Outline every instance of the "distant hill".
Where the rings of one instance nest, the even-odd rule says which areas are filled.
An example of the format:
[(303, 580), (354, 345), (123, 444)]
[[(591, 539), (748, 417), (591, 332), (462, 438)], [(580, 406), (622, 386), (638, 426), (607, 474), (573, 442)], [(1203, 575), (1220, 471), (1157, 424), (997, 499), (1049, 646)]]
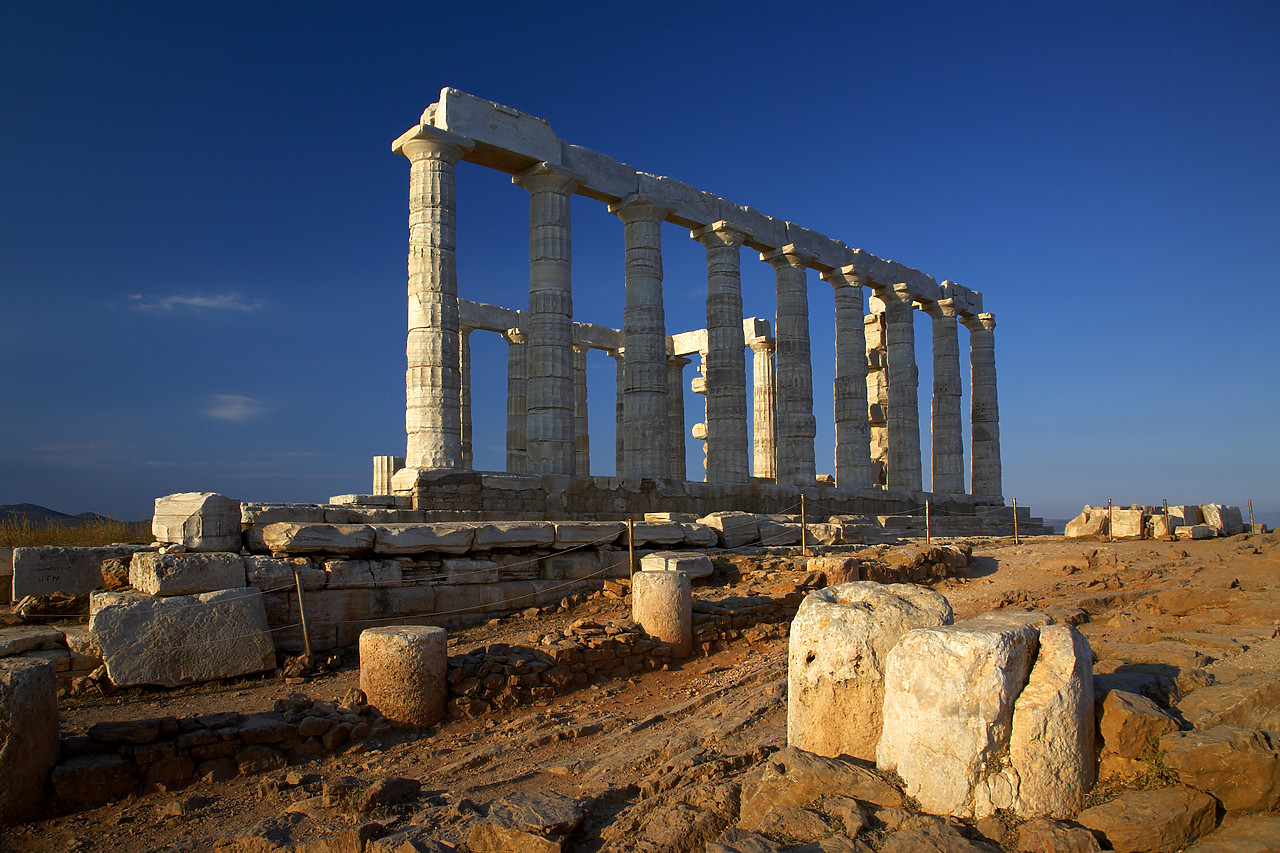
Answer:
[(63, 513), (34, 504), (24, 503), (9, 505), (0, 505), (0, 524), (15, 522), (24, 518), (34, 525), (39, 526), (54, 524), (69, 526), (76, 526), (111, 520), (108, 517), (90, 512), (73, 515)]

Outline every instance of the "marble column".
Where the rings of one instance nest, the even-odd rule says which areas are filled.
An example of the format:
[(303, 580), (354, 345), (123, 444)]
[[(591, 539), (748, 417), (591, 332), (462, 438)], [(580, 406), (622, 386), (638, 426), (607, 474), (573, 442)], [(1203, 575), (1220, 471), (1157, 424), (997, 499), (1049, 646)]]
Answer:
[(968, 316), (962, 319), (970, 334), (971, 386), (971, 456), (972, 462), (971, 489), (974, 496), (995, 497), (1002, 496), (1002, 480), (994, 338), (995, 321), (993, 315), (984, 313), (974, 316)]
[(672, 356), (667, 358), (668, 423), (670, 457), (670, 479), (680, 482), (686, 480), (685, 437), (685, 416), (683, 386), (683, 368), (692, 361), (682, 356)]
[(869, 404), (867, 390), (868, 365), (863, 288), (869, 281), (850, 265), (823, 273), (822, 278), (833, 286), (835, 314), (835, 369), (834, 388), (835, 476), (837, 487), (855, 489), (873, 486), (873, 473), (870, 446)]
[(745, 234), (722, 220), (691, 232), (691, 236), (706, 248), (708, 276), (707, 295), (707, 352), (704, 364), (706, 387), (707, 483), (745, 483), (749, 478), (746, 414), (745, 367), (745, 340), (742, 327), (743, 309), (741, 285), (740, 250)]
[(753, 353), (753, 477), (768, 480), (775, 480), (777, 471), (776, 462), (776, 395), (774, 362), (776, 345), (774, 338), (756, 338), (748, 341)]
[(761, 255), (775, 270), (777, 299), (775, 333), (776, 338), (777, 430), (777, 483), (808, 486), (816, 482), (814, 445), (816, 422), (813, 410), (812, 373), (809, 330), (806, 268), (813, 258), (791, 244)]
[(642, 195), (632, 194), (607, 208), (624, 222), (625, 264), (624, 268), (625, 296), (623, 332), (627, 353), (623, 418), (625, 437), (621, 477), (659, 479), (669, 476), (670, 443), (668, 431), (654, 426), (665, 423), (668, 407), (665, 319), (662, 288), (663, 274), (661, 243), (661, 226), (670, 209), (655, 204)]
[(511, 179), (530, 193), (530, 300), (526, 324), (528, 363), (526, 435), (529, 472), (537, 475), (573, 474), (575, 467), (572, 313), (570, 200), (582, 178), (544, 161), (517, 174)]
[(962, 393), (960, 372), (957, 309), (952, 299), (945, 299), (925, 304), (923, 309), (932, 317), (933, 391), (931, 413), (932, 478), (931, 489), (934, 493), (949, 494), (961, 494), (965, 493), (961, 403)]
[(917, 492), (922, 491), (922, 477), (920, 447), (920, 427), (918, 405), (918, 372), (915, 356), (914, 321), (914, 296), (904, 284), (879, 289), (875, 292), (885, 305), (885, 330), (888, 376), (888, 404), (887, 421), (888, 443), (887, 488)]
[(625, 347), (607, 351), (609, 356), (615, 360), (616, 366), (616, 392), (615, 443), (615, 476), (621, 477), (625, 467), (624, 463), (625, 447), (625, 431), (623, 426), (624, 414), (625, 370)]
[(406, 375), (406, 466), (413, 468), (459, 468), (462, 464), (459, 400), (461, 387), (456, 267), (456, 205), (454, 185), (454, 166), (473, 146), (471, 139), (425, 126), (397, 140), (393, 148), (411, 162), (409, 215), (407, 368)]
[(590, 477), (589, 431), (588, 416), (588, 395), (586, 362), (588, 347), (573, 345), (574, 410), (575, 428), (574, 432), (575, 464), (574, 472), (577, 477)]
[(527, 371), (527, 338), (520, 329), (513, 328), (506, 331), (503, 336), (508, 343), (507, 388), (507, 452), (506, 471), (513, 473), (528, 473), (526, 446), (526, 393)]
[(462, 325), (459, 330), (460, 382), (460, 432), (461, 438), (460, 447), (462, 468), (468, 470), (473, 469), (472, 419), (471, 402), (471, 361), (469, 343), (469, 337), (473, 329)]

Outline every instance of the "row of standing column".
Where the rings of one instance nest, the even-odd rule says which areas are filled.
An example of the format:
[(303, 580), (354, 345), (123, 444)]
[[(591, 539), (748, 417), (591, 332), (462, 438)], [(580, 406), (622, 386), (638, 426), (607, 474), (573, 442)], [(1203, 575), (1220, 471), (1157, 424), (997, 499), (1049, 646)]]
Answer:
[[(774, 267), (777, 283), (775, 424), (756, 423), (755, 469), (748, 467), (740, 250), (746, 235), (721, 221), (691, 232), (707, 249), (707, 480), (727, 483), (768, 476), (767, 427), (775, 429), (772, 479), (785, 484), (809, 484), (815, 481), (813, 392), (808, 326), (807, 269), (814, 259), (791, 245), (760, 255)], [(406, 388), (407, 466), (427, 468), (470, 467), (469, 378), (464, 376), (466, 338), (458, 324), (453, 170), (473, 143), (454, 134), (424, 127), (399, 149), (411, 162), (408, 334)], [(509, 424), (523, 402), (523, 455), (516, 427), (508, 427), (508, 470), (540, 474), (586, 473), (585, 395), (575, 392), (575, 367), (581, 370), (586, 354), (573, 352), (570, 199), (582, 179), (562, 168), (541, 162), (511, 179), (530, 193), (530, 297), (522, 356), (511, 354)], [(661, 224), (671, 211), (635, 194), (609, 207), (624, 223), (626, 301), (624, 315), (625, 358), (621, 360), (619, 471), (628, 478), (670, 478), (682, 467), (683, 429), (675, 442), (676, 408), (682, 409), (682, 390), (670, 393), (662, 296)], [(836, 479), (839, 486), (857, 488), (872, 483), (867, 436), (864, 341), (860, 324), (862, 282), (850, 267), (823, 275), (836, 289), (837, 356), (836, 385)], [(875, 290), (885, 304), (888, 329), (890, 488), (921, 489), (912, 294), (902, 285)], [(999, 436), (994, 361), (993, 319), (984, 314), (963, 320), (971, 332), (973, 493), (1000, 494)], [(936, 302), (929, 309), (935, 323), (934, 490), (958, 492), (963, 459), (958, 430), (958, 354), (954, 342), (955, 312)], [(762, 387), (758, 357), (756, 388)], [(665, 420), (669, 429), (651, 428)]]

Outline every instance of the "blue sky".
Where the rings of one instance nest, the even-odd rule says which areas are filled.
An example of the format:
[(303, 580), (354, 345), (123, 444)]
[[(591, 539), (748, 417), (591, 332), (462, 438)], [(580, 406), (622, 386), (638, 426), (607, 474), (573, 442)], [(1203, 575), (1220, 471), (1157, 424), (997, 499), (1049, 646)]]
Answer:
[[(1276, 248), (1280, 234), (1280, 6), (1239, 2), (722, 4), (584, 4), (106, 3), (9, 0), (0, 9), (0, 501), (144, 518), (158, 494), (211, 489), (242, 499), (315, 501), (370, 488), (370, 456), (402, 453), (408, 164), (388, 147), (448, 85), (547, 119), (561, 137), (981, 291), (995, 316), (1006, 495), (1049, 515), (1072, 515), (1084, 502), (1253, 502), (1258, 513), (1280, 514)], [(503, 175), (464, 163), (458, 167), (460, 296), (515, 307), (527, 303), (527, 195)], [(622, 324), (622, 226), (598, 202), (574, 200), (574, 313), (583, 321)], [(498, 337), (473, 334), (477, 468), (503, 466), (505, 348)], [(664, 230), (668, 331), (704, 326), (704, 250), (670, 224)], [(831, 289), (810, 273), (819, 471), (831, 471)], [(613, 362), (597, 351), (590, 356), (593, 473), (613, 473)], [(746, 313), (772, 318), (772, 270), (743, 252)], [(923, 415), (928, 415), (928, 317), (917, 320)], [(701, 464), (701, 449), (689, 439), (689, 467)]]

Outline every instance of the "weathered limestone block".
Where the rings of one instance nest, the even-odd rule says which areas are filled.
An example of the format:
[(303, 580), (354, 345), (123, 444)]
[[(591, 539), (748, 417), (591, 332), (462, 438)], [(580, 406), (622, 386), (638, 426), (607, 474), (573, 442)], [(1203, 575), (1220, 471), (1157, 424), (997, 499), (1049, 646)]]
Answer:
[(472, 548), (476, 525), (467, 523), (424, 523), (420, 524), (371, 524), (375, 534), (374, 551), (379, 554), (390, 555), (408, 555), (429, 552), (448, 554), (465, 554)]
[(1174, 526), (1172, 518), (1161, 514), (1155, 514), (1148, 519), (1147, 526), (1147, 537), (1153, 540), (1171, 540), (1174, 536)]
[(1280, 734), (1223, 725), (1204, 731), (1169, 733), (1160, 739), (1160, 748), (1164, 753), (1165, 762), (1183, 784), (1212, 795), (1219, 800), (1227, 811), (1266, 811), (1280, 806)]
[(1086, 508), (1082, 513), (1067, 523), (1063, 534), (1069, 538), (1104, 538), (1107, 534), (1107, 515), (1105, 510)]
[(316, 590), (324, 587), (328, 577), (324, 569), (316, 568), (308, 558), (277, 558), (262, 556), (243, 556), (247, 583), (264, 591), (277, 591), (296, 588), (294, 577), (296, 572), (304, 590)]
[(886, 658), (905, 632), (911, 629), (952, 624), (952, 608), (943, 596), (926, 588), (900, 584), (888, 585), (866, 582), (850, 582), (815, 591), (805, 597), (791, 625), (788, 662), (788, 746), (831, 757), (845, 755), (873, 761), (881, 732)]
[(60, 748), (56, 681), (54, 667), (46, 663), (15, 658), (0, 659), (0, 826), (34, 819), (38, 816), (46, 795), (51, 771), (57, 762)]
[(604, 521), (600, 522), (585, 521), (587, 522), (555, 522), (553, 548), (562, 549), (583, 546), (590, 546), (601, 548), (614, 543), (625, 536), (626, 526), (625, 522)]
[(718, 544), (718, 538), (715, 530), (702, 524), (690, 522), (680, 522), (680, 526), (685, 535), (681, 543), (684, 547), (701, 548), (715, 548)]
[(514, 792), (493, 803), (486, 817), (473, 826), (467, 840), (467, 849), (473, 853), (559, 853), (568, 837), (582, 821), (583, 811), (571, 797), (553, 792)]
[(841, 543), (841, 525), (822, 523), (812, 523), (807, 525), (808, 544), (833, 545)]
[(822, 572), (828, 587), (833, 587), (838, 585), (861, 580), (861, 561), (854, 557), (844, 557), (826, 556), (826, 557), (810, 557), (805, 565), (808, 572)]
[(13, 549), (13, 576), (11, 589), (15, 602), (28, 595), (43, 595), (55, 592), (73, 594), (85, 594), (104, 587), (102, 564), (110, 559), (128, 559), (132, 554), (146, 550), (144, 545), (112, 545), (99, 547), (19, 547)]
[(720, 548), (735, 548), (756, 542), (760, 537), (756, 515), (744, 512), (728, 511), (726, 512), (716, 512), (699, 519), (698, 523), (708, 526), (716, 531)]
[(392, 560), (354, 560), (335, 559), (323, 561), (323, 567), (328, 576), (326, 586), (331, 589), (338, 589), (358, 587), (375, 587), (398, 586), (402, 581), (402, 569), (399, 562)]
[(1183, 505), (1181, 506), (1169, 506), (1169, 512), (1170, 516), (1174, 521), (1175, 526), (1190, 526), (1199, 525), (1204, 523), (1204, 518), (1199, 505)]
[(36, 625), (16, 625), (0, 628), (0, 658), (22, 654), (29, 651), (48, 649), (55, 649), (64, 645), (63, 633), (57, 629)]
[(193, 551), (240, 551), (241, 511), (240, 502), (216, 493), (191, 492), (174, 494), (156, 499), (152, 527), (156, 540), (165, 543), (180, 544)]
[(692, 594), (690, 577), (683, 572), (642, 570), (632, 576), (632, 619), (649, 635), (673, 646), (673, 658), (685, 658), (692, 652)]
[(185, 595), (246, 586), (246, 571), (244, 561), (238, 553), (203, 553), (161, 554), (150, 552), (134, 554), (129, 565), (129, 584), (136, 590), (157, 596)]
[(671, 522), (649, 522), (634, 522), (631, 529), (635, 538), (633, 543), (637, 547), (647, 547), (657, 545), (676, 545), (683, 542), (685, 534), (683, 529), (679, 523)]
[(775, 546), (798, 545), (801, 541), (801, 527), (800, 523), (779, 522), (766, 518), (760, 518), (757, 527), (759, 532), (760, 544), (766, 546)]
[(1199, 540), (1213, 538), (1215, 535), (1215, 528), (1208, 525), (1200, 524), (1189, 526), (1178, 526), (1174, 528), (1174, 533), (1177, 539), (1182, 539)]
[(1110, 530), (1112, 537), (1117, 539), (1126, 538), (1142, 538), (1145, 528), (1145, 513), (1138, 509), (1113, 509), (1111, 513)]
[(375, 534), (372, 527), (362, 524), (296, 523), (276, 522), (262, 528), (263, 541), (267, 549), (276, 555), (322, 553), (344, 555), (365, 552), (373, 547)]
[(651, 571), (680, 571), (685, 573), (692, 579), (708, 577), (713, 575), (714, 567), (709, 557), (704, 554), (684, 552), (656, 552), (644, 555), (641, 560), (641, 569)]
[(447, 582), (459, 584), (494, 583), (500, 581), (500, 570), (498, 564), (492, 561), (460, 558), (461, 559), (446, 559), (442, 562)]
[(1226, 684), (1208, 686), (1197, 690), (1178, 702), (1178, 710), (1184, 719), (1191, 723), (1199, 730), (1206, 730), (1223, 724), (1248, 729), (1261, 729), (1280, 732), (1280, 673), (1266, 672), (1246, 676)]
[(291, 503), (259, 503), (241, 502), (240, 507), (242, 528), (249, 525), (264, 525), (280, 522), (303, 523), (324, 523), (325, 509), (323, 505)]
[(1212, 830), (1216, 823), (1216, 802), (1207, 794), (1188, 788), (1166, 788), (1162, 789), (1130, 791), (1104, 804), (1087, 809), (1077, 816), (1076, 821), (1097, 834), (1118, 853), (1172, 852), (1180, 850), (1196, 839)]
[(1122, 690), (1113, 689), (1106, 694), (1099, 718), (1099, 727), (1104, 746), (1103, 757), (1112, 754), (1128, 759), (1137, 759), (1162, 736), (1178, 730), (1179, 723), (1147, 697)]
[(108, 675), (116, 686), (147, 685), (175, 686), (259, 672), (275, 667), (275, 651), (268, 628), (261, 592), (255, 588), (239, 588), (187, 596), (156, 598), (133, 592), (102, 592), (91, 595), (89, 628), (102, 650)]
[(537, 547), (541, 546), (548, 547), (553, 545), (555, 534), (554, 524), (547, 522), (529, 522), (514, 521), (510, 522), (494, 522), (486, 523), (476, 529), (473, 550), (513, 549)]
[(390, 626), (366, 629), (359, 637), (360, 687), (365, 693), (369, 704), (376, 708), (390, 721), (406, 726), (425, 727), (434, 724), (444, 717), (448, 693), (447, 672), (447, 633), (443, 628), (428, 626)]
[[(588, 578), (605, 576), (610, 564), (606, 565), (602, 558), (608, 554), (618, 555), (625, 560), (627, 556), (626, 552), (598, 552), (593, 549), (581, 549), (573, 552), (547, 556), (539, 559), (539, 576), (544, 579), (565, 580), (578, 580)], [(624, 570), (623, 577), (630, 573)]]
[(643, 518), (644, 521), (655, 522), (673, 522), (683, 524), (689, 524), (697, 522), (697, 516), (691, 513), (669, 512), (645, 512)]
[(1204, 523), (1215, 530), (1216, 535), (1223, 536), (1231, 536), (1244, 532), (1244, 528), (1239, 507), (1226, 505), (1207, 504), (1199, 506), (1204, 519)]
[[(1049, 625), (1039, 631), (1039, 651), (1027, 684), (1015, 702), (1009, 746), (1009, 767), (1004, 775), (1013, 791), (1013, 811), (1020, 817), (1050, 817), (1063, 819), (1076, 815), (1094, 782), (1095, 768), (1094, 732), (1095, 726), (1092, 662), (1092, 653), (1088, 641), (1073, 626)], [(1003, 807), (1003, 794), (991, 797), (997, 807)]]
[(876, 754), (879, 769), (897, 771), (906, 783), (906, 794), (915, 797), (926, 812), (963, 817), (982, 817), (1013, 805), (1005, 795), (1007, 783), (997, 779), (993, 790), (989, 784), (1007, 764), (1007, 750), (1015, 701), (1026, 684), (1039, 645), (1035, 614), (990, 613), (950, 626), (915, 629), (904, 634), (886, 660), (883, 731)]

